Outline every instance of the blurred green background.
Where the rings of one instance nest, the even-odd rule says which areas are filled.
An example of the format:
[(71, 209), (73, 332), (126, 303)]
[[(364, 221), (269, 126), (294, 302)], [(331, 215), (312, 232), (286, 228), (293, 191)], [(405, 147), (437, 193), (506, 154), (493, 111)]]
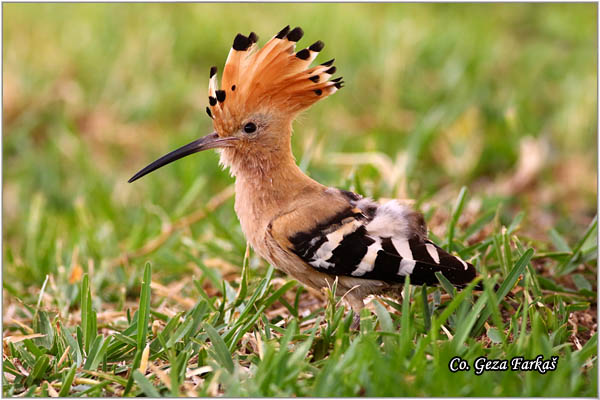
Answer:
[[(320, 38), (327, 45), (317, 60), (334, 59), (347, 87), (305, 113), (295, 125), (294, 152), (302, 168), (324, 184), (350, 188), (375, 197), (412, 197), (423, 210), (443, 210), (438, 222), (428, 213), (433, 231), (442, 223), (461, 186), (466, 185), (473, 199), (470, 206), (476, 214), (480, 203), (504, 203), (503, 219), (525, 210), (524, 233), (544, 243), (549, 228), (554, 228), (569, 240), (576, 240), (596, 213), (597, 83), (596, 4), (4, 4), (3, 89), (3, 227), (4, 287), (14, 295), (33, 294), (49, 272), (64, 281), (75, 263), (95, 270), (94, 282), (99, 287), (126, 282), (129, 289), (138, 277), (129, 263), (109, 263), (122, 252), (135, 249), (160, 232), (165, 224), (194, 211), (233, 182), (228, 173), (217, 166), (217, 154), (201, 154), (170, 165), (134, 184), (127, 184), (128, 177), (157, 157), (212, 130), (205, 112), (209, 66), (222, 67), (236, 32), (256, 31), (262, 44), (287, 24), (303, 27), (305, 35), (299, 46), (307, 46)], [(230, 201), (212, 216), (171, 237), (158, 251), (130, 263), (139, 266), (149, 258), (167, 281), (191, 269), (182, 249), (193, 248), (240, 265), (245, 244)], [(115, 300), (118, 290), (97, 291), (107, 301)]]

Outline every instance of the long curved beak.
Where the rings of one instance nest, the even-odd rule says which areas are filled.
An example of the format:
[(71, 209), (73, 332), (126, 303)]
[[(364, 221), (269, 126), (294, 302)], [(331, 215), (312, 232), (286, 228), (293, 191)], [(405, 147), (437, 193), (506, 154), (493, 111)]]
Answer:
[(181, 147), (163, 156), (150, 164), (138, 172), (131, 178), (127, 181), (130, 183), (159, 168), (184, 157), (204, 150), (216, 148), (231, 147), (233, 142), (238, 140), (236, 137), (230, 137), (220, 138), (216, 132), (210, 134)]

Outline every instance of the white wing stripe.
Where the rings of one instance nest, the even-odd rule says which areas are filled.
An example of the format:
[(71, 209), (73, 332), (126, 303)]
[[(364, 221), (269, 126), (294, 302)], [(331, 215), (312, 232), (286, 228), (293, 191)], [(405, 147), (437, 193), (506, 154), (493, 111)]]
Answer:
[(431, 257), (435, 262), (435, 263), (439, 264), (440, 262), (439, 254), (435, 246), (429, 243), (426, 243), (426, 247), (427, 251)]
[(408, 242), (406, 239), (398, 239), (392, 238), (392, 242), (399, 254), (403, 259), (406, 259), (413, 260), (414, 258)]
[(327, 240), (317, 250), (310, 264), (319, 268), (323, 268), (327, 269), (334, 264), (325, 261), (328, 260), (333, 256), (333, 250), (339, 246), (345, 235), (353, 232), (361, 225), (359, 221), (354, 220), (345, 224), (338, 229), (326, 236)]
[(412, 274), (414, 268), (416, 264), (416, 261), (408, 259), (402, 259), (400, 263), (400, 266), (397, 275), (402, 275), (404, 276)]
[(382, 249), (379, 238), (375, 238), (376, 241), (367, 248), (367, 252), (364, 256), (359, 264), (358, 263), (357, 269), (352, 272), (351, 275), (356, 276), (361, 276), (368, 272), (372, 271), (374, 268), (377, 255), (378, 251)]
[(454, 257), (457, 259), (461, 262), (464, 267), (465, 270), (469, 269), (468, 268), (468, 266), (464, 260), (463, 260), (459, 257)]
[(326, 262), (326, 260), (330, 259), (332, 255), (332, 251), (337, 247), (337, 244), (334, 245), (332, 242), (326, 241), (320, 246), (313, 257), (311, 263), (317, 267), (326, 269), (330, 267), (331, 263)]

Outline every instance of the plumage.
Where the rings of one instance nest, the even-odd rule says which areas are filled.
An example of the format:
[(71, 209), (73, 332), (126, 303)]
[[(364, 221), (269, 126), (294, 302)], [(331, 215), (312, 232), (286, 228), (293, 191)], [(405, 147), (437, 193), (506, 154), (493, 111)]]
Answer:
[(332, 59), (314, 67), (309, 66), (325, 46), (320, 40), (296, 52), (296, 44), (304, 34), (301, 28), (287, 26), (260, 48), (256, 44), (258, 37), (253, 33), (236, 36), (228, 55), (219, 88), (217, 67), (210, 68), (207, 113), (212, 119), (214, 132), (164, 156), (134, 175), (131, 182), (152, 171), (189, 154), (212, 148), (219, 149), (221, 165), (229, 168), (235, 179), (235, 207), (244, 235), (255, 251), (273, 265), (308, 286), (317, 289), (329, 287), (336, 281), (346, 300), (357, 314), (364, 305), (363, 300), (367, 295), (399, 290), (408, 275), (412, 284), (434, 285), (438, 283), (435, 273), (439, 271), (452, 283), (461, 288), (477, 275), (472, 265), (445, 251), (428, 239), (423, 215), (394, 200), (381, 204), (348, 191), (327, 187), (308, 177), (296, 164), (291, 151), (292, 122), (299, 113), (343, 87), (342, 77), (331, 79), (337, 71)]
[[(209, 87), (209, 96), (218, 99), (217, 103), (211, 101), (210, 105), (212, 114), (215, 118), (215, 124), (222, 124), (221, 130), (230, 130), (232, 121), (236, 121), (251, 110), (260, 110), (267, 102), (270, 108), (283, 108), (285, 113), (294, 115), (308, 107), (315, 102), (332, 94), (340, 88), (339, 82), (328, 82), (335, 69), (319, 66), (309, 70), (309, 66), (323, 48), (323, 42), (317, 41), (307, 48), (294, 52), (296, 43), (303, 35), (303, 31), (298, 27), (288, 32), (284, 29), (272, 38), (259, 50), (255, 43), (256, 36), (253, 32), (247, 37), (239, 33), (235, 38), (224, 68), (221, 85), (222, 94), (218, 93), (215, 69), (211, 69), (211, 79)], [(318, 81), (307, 79), (315, 74), (319, 77)], [(219, 101), (224, 97), (227, 101)], [(231, 90), (235, 86), (237, 90)]]
[[(289, 239), (292, 244), (291, 251), (312, 267), (322, 272), (339, 275), (346, 275), (368, 279), (374, 279), (402, 283), (407, 275), (411, 275), (412, 284), (437, 284), (435, 272), (440, 271), (451, 283), (462, 285), (471, 281), (475, 276), (475, 270), (473, 266), (446, 252), (422, 235), (422, 229), (416, 229), (406, 225), (406, 216), (415, 213), (408, 208), (393, 201), (380, 206), (365, 199), (348, 200), (348, 207), (326, 225), (322, 224), (306, 232), (298, 232)], [(361, 207), (368, 209), (369, 213), (363, 213)]]

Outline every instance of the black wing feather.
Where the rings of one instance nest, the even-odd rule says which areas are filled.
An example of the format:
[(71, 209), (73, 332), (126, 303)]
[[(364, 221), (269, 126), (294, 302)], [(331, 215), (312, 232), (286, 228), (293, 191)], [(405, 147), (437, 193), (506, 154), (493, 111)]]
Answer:
[[(398, 274), (403, 260), (409, 265), (414, 265), (410, 273), (411, 283), (418, 285), (437, 285), (438, 281), (435, 272), (440, 272), (452, 283), (458, 286), (463, 286), (476, 277), (476, 271), (472, 264), (465, 262), (443, 250), (432, 242), (415, 235), (407, 242), (413, 258), (403, 258), (390, 237), (379, 238), (369, 234), (366, 228), (364, 215), (354, 215), (354, 219), (363, 223), (354, 230), (341, 237), (336, 237), (334, 244), (330, 242), (331, 235), (336, 229), (340, 229), (343, 223), (348, 224), (348, 211), (331, 220), (335, 226), (323, 224), (309, 232), (297, 234), (289, 240), (293, 246), (292, 251), (307, 263), (319, 271), (334, 275), (352, 276), (358, 278), (403, 283), (406, 276)], [(359, 265), (365, 258), (371, 245), (378, 246), (376, 256), (371, 264), (365, 261), (366, 265), (372, 265), (371, 269), (357, 275)], [(438, 261), (432, 255), (433, 250), (437, 255)], [(328, 258), (323, 258), (325, 253)]]

